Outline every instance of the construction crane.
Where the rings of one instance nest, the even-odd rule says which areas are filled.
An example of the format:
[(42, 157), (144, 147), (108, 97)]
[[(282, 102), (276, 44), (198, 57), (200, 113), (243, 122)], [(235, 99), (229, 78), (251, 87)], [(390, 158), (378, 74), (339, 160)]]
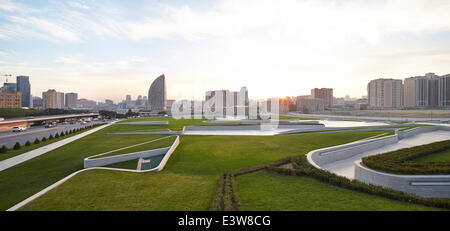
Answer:
[(5, 76), (6, 78), (6, 84), (8, 81), (8, 75), (10, 77), (13, 75), (9, 74), (5, 74), (1, 76)]

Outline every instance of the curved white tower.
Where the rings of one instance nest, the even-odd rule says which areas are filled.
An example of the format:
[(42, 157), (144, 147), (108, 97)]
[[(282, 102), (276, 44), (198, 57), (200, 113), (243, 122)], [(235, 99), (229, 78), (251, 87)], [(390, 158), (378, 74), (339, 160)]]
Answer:
[(157, 112), (166, 111), (166, 89), (165, 78), (164, 74), (154, 80), (150, 87), (148, 94), (148, 99), (150, 107), (150, 110), (153, 111)]

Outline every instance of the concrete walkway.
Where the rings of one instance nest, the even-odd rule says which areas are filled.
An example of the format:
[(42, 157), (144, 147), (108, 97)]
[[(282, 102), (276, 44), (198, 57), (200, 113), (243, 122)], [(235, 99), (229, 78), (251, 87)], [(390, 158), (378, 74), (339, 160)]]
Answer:
[(445, 131), (439, 130), (435, 131), (423, 133), (406, 138), (405, 138), (394, 144), (388, 145), (381, 148), (371, 150), (354, 156), (350, 158), (338, 161), (320, 166), (322, 168), (329, 171), (342, 176), (346, 177), (350, 179), (354, 179), (354, 171), (355, 167), (354, 163), (358, 161), (359, 163), (363, 157), (384, 153), (404, 148), (407, 148), (431, 143), (450, 139), (450, 131)]
[(78, 134), (68, 138), (50, 144), (30, 151), (10, 158), (2, 161), (0, 163), (0, 171), (2, 171), (9, 168), (26, 161), (41, 155), (58, 148), (71, 142), (79, 139), (111, 125), (114, 123), (113, 121), (113, 123), (109, 123), (89, 130), (80, 134)]

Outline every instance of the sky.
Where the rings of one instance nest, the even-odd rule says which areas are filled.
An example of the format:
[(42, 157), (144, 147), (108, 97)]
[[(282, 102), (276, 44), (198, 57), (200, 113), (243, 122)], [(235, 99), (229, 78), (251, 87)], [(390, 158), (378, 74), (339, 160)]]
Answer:
[[(247, 86), (250, 98), (257, 99), (273, 97), (308, 95), (311, 88), (333, 87), (335, 96), (340, 97), (347, 95), (358, 97), (367, 94), (366, 85), (373, 78), (397, 78), (402, 79), (431, 72), (441, 75), (450, 74), (450, 0), (297, 0), (192, 0), (158, 1), (154, 0), (122, 1), (81, 0), (65, 1), (50, 0), (40, 1), (0, 0), (0, 74), (29, 75), (33, 94), (39, 96), (48, 89), (55, 89), (62, 92), (77, 92), (79, 97), (102, 101), (110, 98), (116, 102), (124, 99), (126, 94), (131, 94), (134, 100), (138, 95), (147, 95), (150, 84), (161, 74), (166, 74), (167, 99), (203, 99), (206, 90), (227, 89), (237, 91), (243, 86)], [(9, 82), (14, 82), (16, 78), (10, 78)], [(6, 77), (0, 76), (2, 83)]]

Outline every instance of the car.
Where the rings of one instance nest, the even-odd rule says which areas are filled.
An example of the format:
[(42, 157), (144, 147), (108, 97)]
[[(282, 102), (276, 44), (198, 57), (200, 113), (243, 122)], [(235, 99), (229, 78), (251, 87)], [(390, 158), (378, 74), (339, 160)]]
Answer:
[(18, 126), (12, 128), (12, 132), (21, 132), (26, 130), (26, 127)]
[(54, 126), (51, 124), (45, 124), (44, 128), (45, 127), (46, 128), (50, 128)]

